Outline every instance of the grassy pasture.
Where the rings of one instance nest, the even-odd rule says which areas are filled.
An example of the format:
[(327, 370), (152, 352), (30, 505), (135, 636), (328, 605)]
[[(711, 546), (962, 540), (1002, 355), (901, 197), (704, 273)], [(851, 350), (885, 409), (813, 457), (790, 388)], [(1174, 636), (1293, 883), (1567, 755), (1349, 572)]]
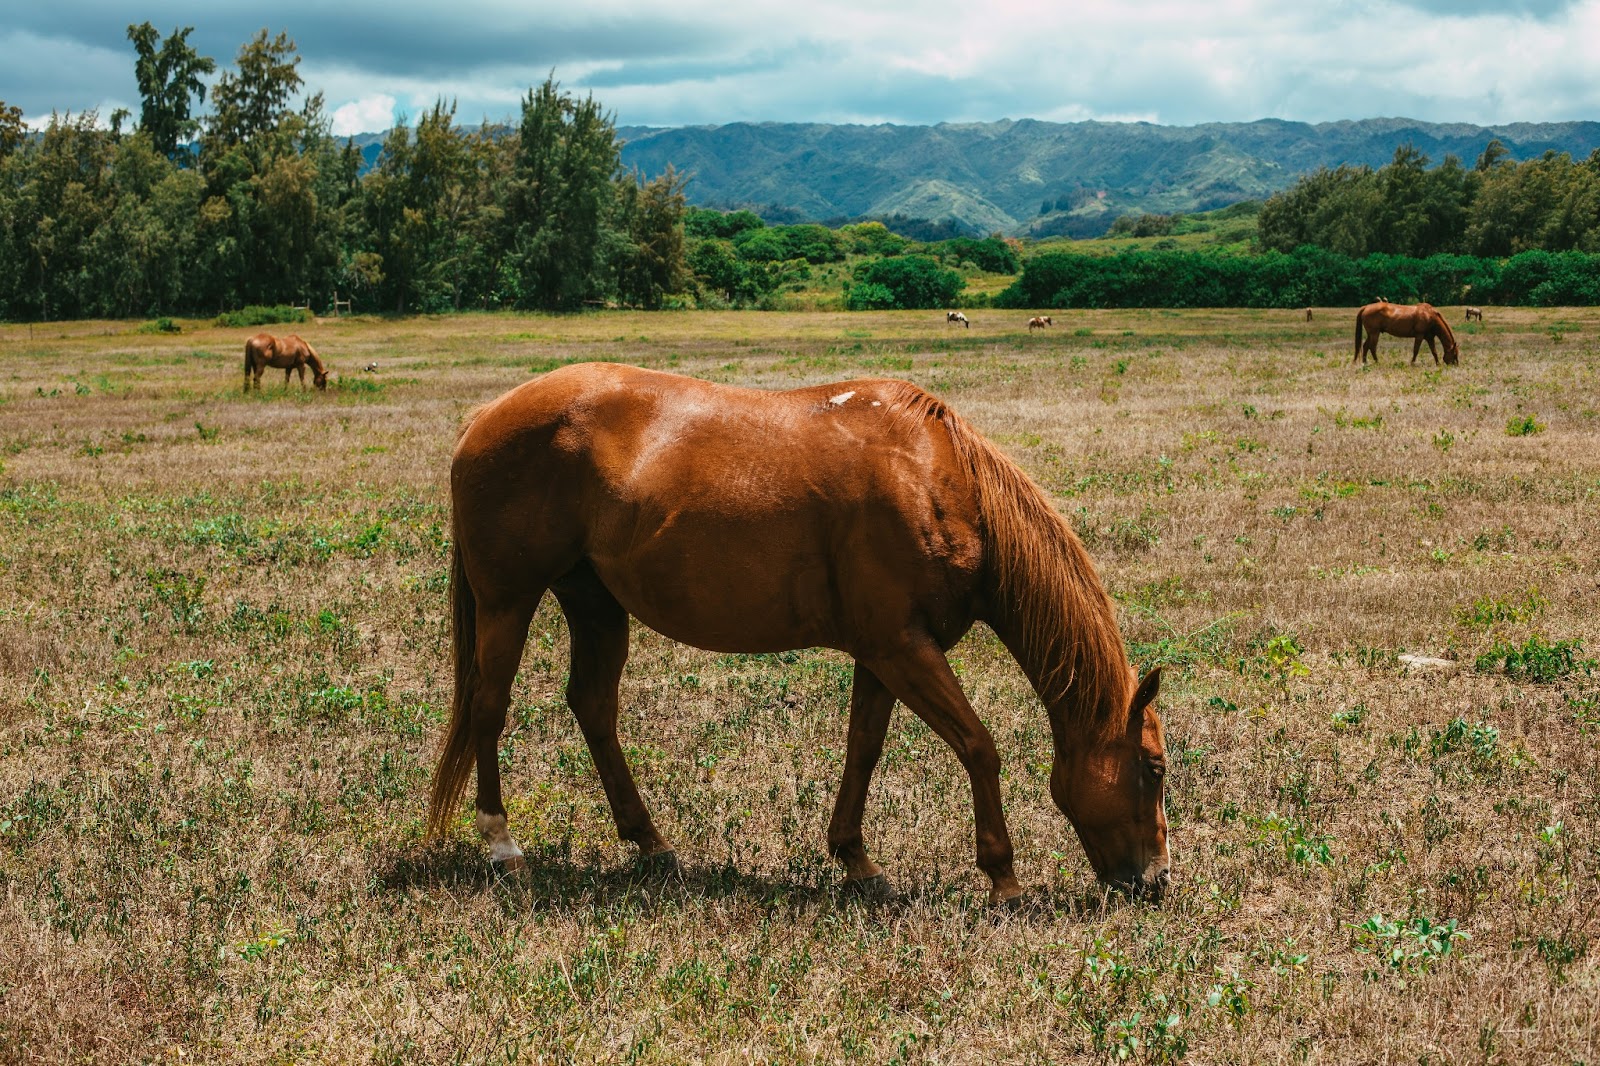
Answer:
[[(329, 1062), (861, 1061), (1590, 1062), (1600, 1061), (1600, 670), (1600, 312), (1488, 309), (1483, 326), (1458, 327), (1462, 366), (1409, 365), (1402, 341), (1384, 338), (1377, 368), (1353, 369), (1350, 311), (1058, 313), (1053, 331), (1027, 336), (1025, 312), (972, 312), (973, 329), (946, 328), (941, 313), (830, 314), (686, 313), (329, 321), (299, 328), (342, 376), (328, 392), (241, 391), (243, 331), (191, 323), (171, 337), (104, 322), (0, 327), (0, 1061)], [(636, 879), (562, 695), (566, 635), (552, 600), (534, 621), (502, 751), (513, 824), (534, 869), (526, 887), (494, 883), (463, 814), (455, 843), (420, 846), (426, 787), (448, 700), (445, 477), (457, 423), (474, 406), (542, 370), (583, 358), (617, 360), (767, 388), (871, 375), (909, 378), (940, 394), (1024, 465), (1080, 530), (1117, 601), (1133, 660), (1165, 664), (1174, 888), (1160, 909), (1105, 899), (1047, 792), (1049, 731), (1020, 673), (981, 626), (951, 656), (1001, 749), (1008, 814), (1031, 904), (1017, 915), (990, 912), (972, 856), (970, 793), (955, 758), (900, 707), (867, 806), (867, 844), (898, 892), (881, 906), (843, 900), (822, 840), (842, 762), (849, 664), (834, 652), (713, 656), (637, 629), (623, 689), (623, 740), (658, 822), (689, 867), (681, 884)], [(1444, 657), (1453, 667), (1412, 668), (1401, 654)]]

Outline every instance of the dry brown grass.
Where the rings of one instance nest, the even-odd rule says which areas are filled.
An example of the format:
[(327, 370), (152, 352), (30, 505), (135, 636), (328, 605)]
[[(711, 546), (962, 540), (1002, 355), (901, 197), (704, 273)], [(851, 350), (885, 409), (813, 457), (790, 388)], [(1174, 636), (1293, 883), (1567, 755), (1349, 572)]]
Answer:
[[(1410, 366), (1390, 338), (1377, 369), (1352, 370), (1349, 312), (1064, 313), (1046, 336), (1026, 336), (1026, 313), (975, 312), (970, 333), (920, 315), (681, 314), (326, 322), (301, 331), (344, 377), (329, 394), (240, 393), (243, 330), (142, 336), (115, 322), (0, 328), (0, 1053), (4, 1061), (744, 1061), (1069, 1061), (1101, 1057), (1208, 1062), (1595, 1062), (1599, 1057), (1600, 684), (1581, 661), (1600, 652), (1596, 312), (1489, 310), (1484, 328), (1461, 329), (1462, 367)], [(849, 664), (831, 652), (743, 658), (699, 653), (639, 630), (624, 687), (624, 736), (647, 798), (690, 867), (681, 885), (635, 879), (561, 692), (565, 636), (553, 605), (536, 618), (504, 746), (512, 820), (534, 868), (525, 890), (492, 883), (463, 816), (456, 844), (419, 845), (430, 765), (447, 705), (444, 476), (457, 422), (470, 407), (560, 360), (613, 358), (766, 388), (871, 374), (906, 377), (939, 393), (1019, 460), (1078, 525), (1117, 600), (1135, 660), (1170, 663), (1162, 704), (1169, 726), (1175, 888), (1161, 909), (1104, 900), (1045, 789), (1049, 744), (1042, 712), (995, 640), (981, 628), (953, 652), (967, 688), (1001, 744), (1008, 812), (1033, 905), (1019, 915), (992, 914), (972, 858), (970, 796), (957, 762), (901, 708), (867, 811), (868, 842), (900, 893), (881, 907), (843, 901), (821, 844), (842, 758)], [(1546, 655), (1544, 681), (1474, 666), (1494, 646), (1537, 638), (1585, 644), (1572, 665)], [(1410, 934), (1453, 919), (1465, 934), (1447, 955)], [(1455, 658), (1454, 671), (1408, 674), (1401, 651)], [(1506, 422), (1531, 413), (1545, 430), (1511, 437)]]

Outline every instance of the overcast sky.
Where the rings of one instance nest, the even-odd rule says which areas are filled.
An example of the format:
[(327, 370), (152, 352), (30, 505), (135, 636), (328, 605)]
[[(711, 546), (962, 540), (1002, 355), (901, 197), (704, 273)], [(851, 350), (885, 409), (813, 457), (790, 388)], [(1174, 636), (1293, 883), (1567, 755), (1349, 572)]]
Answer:
[(299, 47), (307, 88), (323, 91), (337, 134), (386, 129), (398, 114), (415, 116), (439, 97), (458, 100), (460, 122), (511, 119), (527, 89), (553, 71), (567, 89), (592, 92), (622, 125), (684, 125), (767, 120), (914, 124), (1030, 117), (1049, 120), (1134, 119), (1180, 124), (1273, 117), (1309, 121), (1391, 116), (1482, 124), (1600, 118), (1600, 0), (1412, 0), (1411, 4), (1370, 0), (1213, 0), (1207, 3), (1001, 0), (997, 2), (725, 0), (413, 3), (409, 0), (283, 0), (235, 14), (230, 3), (160, 0), (135, 5), (90, 0), (9, 3), (0, 31), (0, 98), (36, 122), (55, 111), (139, 109), (127, 24), (148, 19), (163, 34), (193, 24), (190, 42), (225, 68), (256, 30), (286, 31)]

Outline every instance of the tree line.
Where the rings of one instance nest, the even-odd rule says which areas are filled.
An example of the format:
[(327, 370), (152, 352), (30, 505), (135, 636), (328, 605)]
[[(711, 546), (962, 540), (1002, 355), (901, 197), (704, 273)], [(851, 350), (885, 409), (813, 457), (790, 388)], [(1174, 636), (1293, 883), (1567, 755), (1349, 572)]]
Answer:
[(128, 27), (141, 103), (137, 124), (130, 113), (54, 115), (43, 132), (30, 135), (17, 108), (0, 104), (0, 318), (19, 320), (219, 313), (251, 305), (307, 304), (325, 308), (336, 291), (364, 310), (431, 313), (476, 308), (571, 310), (600, 303), (655, 308), (692, 301), (702, 306), (775, 306), (817, 266), (853, 258), (905, 260), (889, 267), (859, 266), (841, 301), (859, 307), (932, 306), (952, 301), (962, 284), (952, 265), (1017, 272), (1020, 244), (997, 237), (917, 243), (872, 220), (834, 229), (814, 224), (770, 225), (751, 212), (687, 208), (684, 177), (671, 170), (650, 181), (622, 167), (614, 121), (592, 97), (577, 99), (551, 78), (527, 94), (515, 126), (462, 129), (445, 101), (390, 130), (370, 172), (352, 142), (334, 137), (321, 93), (301, 97), (300, 55), (288, 35), (259, 32), (224, 70), (190, 46), (188, 26), (164, 37), (146, 22)]
[(1600, 256), (1579, 251), (1553, 252), (1531, 249), (1505, 259), (1448, 254), (1420, 257), (1375, 253), (1359, 257), (1304, 244), (1293, 251), (1240, 255), (1217, 251), (1136, 251), (1098, 257), (1051, 251), (1028, 258), (1017, 281), (994, 297), (994, 305), (1011, 308), (1255, 307), (1360, 306), (1381, 296), (1396, 302), (1465, 303), (1552, 306), (1600, 304)]
[(1503, 258), (1527, 251), (1600, 253), (1600, 149), (1581, 162), (1554, 151), (1520, 163), (1511, 161), (1502, 142), (1491, 140), (1470, 170), (1452, 155), (1430, 170), (1428, 157), (1409, 145), (1399, 147), (1390, 163), (1380, 168), (1343, 166), (1315, 171), (1265, 202), (1259, 217), (1259, 239), (1264, 248), (1287, 252), (1308, 244), (1356, 258), (1379, 252), (1421, 258), (1443, 253)]
[(18, 110), (0, 103), (0, 318), (37, 319), (219, 311), (251, 304), (326, 303), (336, 289), (367, 309), (428, 312), (475, 307), (570, 309), (605, 300), (655, 308), (690, 284), (683, 231), (684, 179), (671, 171), (649, 182), (623, 169), (613, 121), (592, 98), (576, 99), (551, 79), (527, 94), (515, 129), (458, 128), (453, 106), (440, 101), (411, 126), (403, 121), (390, 132), (373, 171), (361, 177), (361, 157), (351, 143), (333, 137), (320, 92), (291, 107), (302, 89), (297, 48), (285, 34), (258, 33), (209, 89), (210, 112), (197, 117), (215, 62), (194, 52), (185, 27), (164, 39), (146, 23), (128, 28), (142, 104), (138, 124), (125, 133), (129, 115), (119, 111), (104, 128), (95, 112), (53, 117), (40, 135), (28, 135)]

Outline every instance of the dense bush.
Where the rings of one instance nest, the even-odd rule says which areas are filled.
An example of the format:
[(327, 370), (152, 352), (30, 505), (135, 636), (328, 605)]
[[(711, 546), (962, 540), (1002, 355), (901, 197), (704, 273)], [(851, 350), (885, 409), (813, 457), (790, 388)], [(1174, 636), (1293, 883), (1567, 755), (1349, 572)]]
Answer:
[[(958, 273), (941, 267), (936, 260), (923, 255), (904, 255), (869, 261), (858, 268), (847, 301), (851, 309), (883, 308), (924, 309), (943, 307), (953, 304), (966, 282)], [(886, 292), (890, 302), (884, 303)]]
[(217, 317), (215, 325), (234, 328), (274, 324), (297, 323), (309, 321), (309, 315), (305, 311), (295, 307), (284, 305), (265, 306), (251, 305), (237, 311), (225, 312)]
[(799, 259), (815, 264), (839, 261), (844, 258), (846, 243), (839, 234), (819, 224), (795, 224), (745, 229), (732, 239), (742, 259), (760, 262), (780, 262)]
[(998, 236), (993, 236), (980, 240), (964, 237), (957, 237), (931, 246), (929, 250), (936, 253), (943, 261), (958, 263), (969, 262), (981, 270), (992, 273), (1015, 274), (1021, 269), (1021, 258), (1016, 244)]
[(709, 209), (691, 207), (686, 210), (684, 217), (684, 229), (686, 236), (694, 238), (733, 240), (748, 231), (762, 229), (767, 224), (759, 216), (747, 210), (725, 212)]

